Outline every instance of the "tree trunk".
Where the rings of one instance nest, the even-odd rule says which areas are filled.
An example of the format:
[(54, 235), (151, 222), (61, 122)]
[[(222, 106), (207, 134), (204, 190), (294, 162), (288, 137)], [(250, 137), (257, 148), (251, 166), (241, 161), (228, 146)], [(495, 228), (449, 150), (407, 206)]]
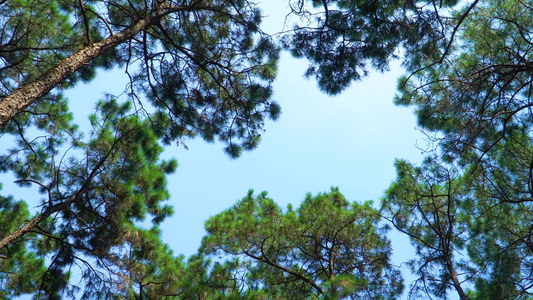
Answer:
[(144, 30), (155, 21), (158, 17), (148, 17), (139, 21), (131, 26), (105, 39), (83, 48), (61, 61), (42, 75), (33, 81), (23, 84), (16, 89), (9, 95), (3, 98), (0, 102), (0, 128), (5, 125), (16, 115), (33, 103), (50, 92), (55, 87), (81, 68), (89, 64), (91, 60), (99, 56), (106, 51), (130, 39), (138, 33)]
[(468, 298), (467, 297), (461, 285), (454, 267), (450, 258), (447, 254), (445, 254), (446, 264), (447, 262), (449, 273), (450, 271), (451, 278), (454, 286), (461, 300), (465, 300)]

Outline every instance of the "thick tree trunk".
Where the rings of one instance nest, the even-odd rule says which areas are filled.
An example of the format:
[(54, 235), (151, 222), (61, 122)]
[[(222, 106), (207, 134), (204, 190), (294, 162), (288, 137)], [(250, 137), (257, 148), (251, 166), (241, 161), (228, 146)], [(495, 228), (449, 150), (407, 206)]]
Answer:
[(23, 84), (16, 89), (9, 95), (3, 98), (0, 102), (0, 127), (5, 125), (16, 115), (33, 103), (50, 92), (55, 87), (81, 68), (89, 64), (91, 60), (99, 56), (106, 51), (130, 39), (138, 33), (150, 26), (157, 18), (153, 17), (149, 17), (141, 20), (129, 27), (101, 41), (92, 44), (78, 51), (61, 61), (51, 69), (33, 81)]

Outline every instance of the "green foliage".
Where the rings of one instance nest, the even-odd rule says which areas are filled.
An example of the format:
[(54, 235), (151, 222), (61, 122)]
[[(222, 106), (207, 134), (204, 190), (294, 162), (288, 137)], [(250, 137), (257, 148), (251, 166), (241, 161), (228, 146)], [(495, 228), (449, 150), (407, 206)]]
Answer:
[(58, 1), (26, 0), (0, 2), (0, 71), (0, 99), (9, 95), (16, 89), (40, 76), (56, 76), (48, 70), (59, 65), (78, 50), (91, 47), (96, 42), (102, 41), (127, 28), (132, 28), (141, 19), (151, 20), (149, 26), (131, 37), (122, 38), (116, 47), (102, 53), (83, 66), (76, 66), (71, 62), (67, 68), (78, 70), (55, 88), (50, 95), (53, 99), (61, 94), (63, 89), (73, 87), (79, 80), (88, 81), (94, 78), (97, 70), (124, 66), (129, 77), (128, 96), (146, 107), (151, 106), (148, 111), (167, 115), (168, 121), (160, 123), (165, 133), (163, 139), (165, 143), (178, 142), (185, 137), (199, 136), (209, 142), (218, 139), (227, 145), (227, 153), (234, 158), (242, 152), (256, 147), (266, 119), (277, 119), (280, 111), (278, 104), (271, 100), (272, 91), (270, 86), (277, 73), (278, 48), (269, 36), (262, 33), (259, 27), (261, 20), (260, 12), (256, 5), (244, 0), (179, 1), (154, 1), (150, 6), (144, 1), (101, 0), (93, 1)]
[[(147, 25), (83, 65), (47, 95), (18, 110), (18, 115), (0, 129), (1, 137), (12, 137), (15, 143), (0, 156), (0, 171), (13, 173), (20, 188), (35, 186), (40, 194), (29, 200), (0, 195), (0, 297), (8, 299), (27, 292), (37, 297), (55, 299), (80, 293), (87, 298), (281, 299), (356, 298), (381, 299), (398, 298), (404, 287), (398, 271), (388, 262), (391, 249), (380, 214), (411, 239), (417, 255), (408, 265), (419, 278), (411, 286), (410, 296), (446, 298), (452, 290), (462, 299), (528, 299), (532, 292), (533, 211), (532, 68), (533, 5), (528, 1), (506, 0), (460, 1), (358, 1), (336, 0), (291, 1), (292, 16), (298, 19), (294, 29), (281, 36), (284, 47), (296, 57), (305, 57), (312, 62), (305, 75), (316, 78), (322, 91), (336, 95), (373, 69), (386, 71), (391, 60), (400, 57), (410, 75), (400, 78), (396, 104), (414, 106), (420, 127), (434, 136), (438, 147), (419, 167), (399, 159), (396, 163), (398, 177), (386, 192), (379, 212), (369, 203), (348, 203), (337, 189), (314, 197), (309, 194), (298, 209), (281, 209), (264, 193), (254, 197), (252, 192), (234, 206), (207, 221), (201, 252), (185, 261), (160, 240), (159, 224), (173, 212), (171, 207), (162, 203), (169, 198), (165, 177), (177, 168), (175, 160), (161, 161), (161, 143), (166, 144), (197, 136), (209, 142), (218, 140), (226, 144), (225, 151), (233, 158), (258, 146), (266, 118), (277, 119), (282, 109), (272, 99), (271, 84), (277, 73), (278, 47), (271, 37), (260, 31), (261, 13), (254, 3), (244, 0), (171, 1), (110, 0), (80, 1), (13, 0), (0, 3), (0, 99), (41, 76), (52, 77), (50, 70), (78, 51), (116, 36), (146, 19)], [(81, 81), (91, 81), (100, 69), (110, 69), (123, 66), (130, 79), (124, 103), (110, 96), (99, 102), (88, 130), (79, 130), (61, 93)], [(80, 287), (70, 282), (74, 265), (81, 269)], [(27, 206), (33, 200), (39, 209), (31, 214)], [(150, 217), (150, 229), (139, 226)]]
[[(265, 120), (279, 118), (280, 108), (271, 98), (271, 84), (277, 72), (278, 48), (259, 28), (262, 16), (255, 4), (244, 0), (172, 1), (107, 0), (87, 1), (68, 1), (17, 0), (0, 2), (0, 99), (42, 76), (47, 80), (56, 75), (51, 69), (62, 66), (76, 71), (48, 94), (25, 107), (0, 130), (3, 137), (13, 136), (15, 144), (0, 156), (0, 171), (13, 173), (20, 188), (36, 186), (40, 194), (16, 203), (11, 197), (1, 198), (0, 223), (4, 224), (0, 242), (2, 298), (29, 292), (44, 299), (71, 296), (81, 291), (88, 298), (120, 298), (176, 296), (184, 292), (179, 290), (187, 273), (181, 257), (176, 258), (160, 240), (157, 226), (172, 213), (172, 207), (161, 204), (170, 197), (166, 188), (166, 176), (177, 168), (176, 160), (163, 161), (159, 158), (162, 149), (159, 143), (180, 142), (183, 137), (199, 136), (209, 142), (219, 139), (227, 145), (226, 152), (233, 158), (258, 146)], [(127, 91), (128, 100), (122, 103), (110, 96), (98, 103), (96, 111), (90, 118), (91, 128), (82, 131), (75, 125), (62, 91), (75, 85), (79, 80), (90, 81), (99, 69), (109, 69), (124, 66), (130, 81)], [(134, 28), (140, 20), (148, 20), (148, 25), (82, 66), (64, 65), (65, 59), (106, 39), (120, 38), (120, 33)], [(71, 269), (78, 265), (82, 275), (79, 287), (70, 282)], [(30, 216), (25, 201), (38, 204), (38, 211)], [(152, 229), (146, 230), (138, 225), (151, 217)], [(6, 275), (24, 269), (23, 276)], [(143, 109), (132, 112), (132, 104)]]
[(148, 230), (136, 230), (126, 235), (126, 245), (121, 252), (122, 256), (117, 265), (121, 271), (116, 282), (116, 289), (104, 291), (97, 289), (86, 291), (84, 296), (92, 298), (99, 293), (107, 293), (106, 296), (121, 297), (124, 299), (136, 299), (140, 298), (157, 299), (167, 299), (167, 297), (175, 297), (181, 294), (183, 289), (184, 281), (186, 279), (185, 264), (182, 256), (175, 257), (169, 247), (161, 242), (160, 232), (156, 226)]
[(458, 40), (441, 64), (434, 64), (401, 81), (399, 86), (402, 94), (396, 101), (403, 105), (415, 105), (419, 124), (429, 130), (442, 132), (444, 136), (442, 142), (443, 150), (448, 159), (464, 158), (467, 163), (484, 152), (489, 151), (496, 143), (505, 139), (514, 131), (523, 132), (528, 131), (531, 126), (530, 98), (531, 80), (529, 62), (531, 58), (531, 40), (529, 33), (533, 28), (533, 21), (530, 7), (524, 2), (510, 0), (506, 1), (485, 1), (472, 9), (457, 32)]
[[(68, 15), (60, 1), (30, 0), (17, 0), (13, 1), (3, 1), (0, 5), (0, 20), (2, 27), (0, 38), (1, 52), (0, 66), (2, 66), (0, 73), (2, 84), (0, 95), (4, 96), (10, 93), (10, 88), (17, 86), (17, 80), (33, 78), (48, 70), (49, 66), (63, 58), (74, 50), (79, 31), (72, 27), (68, 19)], [(57, 51), (49, 51), (53, 49)]]
[(530, 136), (514, 133), (503, 143), (496, 145), (479, 166), (471, 171), (468, 177), (468, 184), (475, 193), (465, 201), (465, 206), (469, 212), (468, 226), (472, 238), (468, 248), (468, 253), (471, 261), (491, 271), (481, 274), (475, 283), (477, 295), (481, 300), (497, 294), (511, 298), (526, 297), (529, 293), (524, 287), (530, 285), (533, 279), (529, 274), (532, 265), (530, 244), (532, 209), (530, 202), (531, 196), (529, 183), (531, 174), (531, 159), (533, 152)]
[[(383, 212), (396, 228), (408, 236), (416, 250), (416, 257), (409, 262), (412, 271), (420, 277), (411, 287), (411, 295), (425, 297), (429, 295), (444, 297), (451, 290), (459, 294), (461, 299), (528, 299), (529, 289), (533, 279), (530, 275), (532, 263), (531, 224), (532, 212), (530, 186), (532, 145), (529, 136), (515, 134), (493, 148), (480, 162), (470, 165), (465, 169), (460, 169), (435, 158), (428, 158), (419, 168), (405, 161), (396, 161), (398, 177), (388, 190), (382, 201)], [(469, 292), (466, 288), (475, 288)]]
[(410, 295), (425, 297), (433, 295), (443, 299), (449, 289), (455, 289), (462, 298), (464, 294), (461, 285), (464, 277), (474, 276), (475, 272), (469, 268), (468, 260), (461, 258), (464, 247), (469, 238), (465, 231), (465, 224), (460, 222), (464, 212), (461, 206), (461, 202), (467, 193), (464, 189), (457, 170), (453, 168), (449, 168), (435, 159), (427, 159), (421, 167), (416, 167), (405, 161), (396, 161), (396, 167), (398, 176), (396, 180), (386, 192), (386, 196), (382, 200), (383, 212), (386, 218), (401, 232), (408, 236), (416, 250), (416, 257), (409, 262), (412, 272), (418, 275), (419, 279), (411, 286)]
[[(465, 3), (464, 8), (452, 14), (443, 32), (452, 33), (443, 45), (437, 47), (425, 59), (411, 60), (408, 65), (413, 74), (399, 80), (400, 95), (396, 100), (397, 104), (414, 106), (419, 124), (438, 146), (423, 165), (418, 168), (404, 161), (397, 162), (398, 179), (387, 192), (383, 205), (397, 228), (408, 234), (417, 251), (417, 257), (411, 264), (420, 277), (416, 283), (415, 290), (444, 297), (447, 289), (454, 289), (462, 299), (528, 299), (531, 294), (531, 242), (532, 156), (531, 72), (533, 17), (530, 2), (509, 0), (500, 1), (487, 0)], [(452, 281), (453, 269), (459, 276), (459, 282)], [(419, 48), (415, 56), (423, 57), (424, 48)]]
[[(35, 253), (31, 251), (32, 244), (19, 242), (11, 245), (0, 252), (0, 297), (3, 299), (11, 299), (11, 297), (34, 292), (38, 289), (40, 282), (38, 279), (44, 275), (46, 271), (43, 258), (38, 257)], [(22, 201), (16, 201), (11, 197), (4, 197), (0, 196), (0, 235), (4, 236), (20, 227), (30, 216), (27, 208), (27, 204)], [(32, 233), (28, 238), (35, 237)], [(27, 276), (27, 274), (33, 274), (36, 276)]]
[(232, 266), (227, 272), (233, 272), (236, 287), (238, 295), (249, 297), (261, 295), (267, 298), (313, 299), (319, 297), (343, 298), (352, 297), (367, 299), (391, 299), (399, 296), (403, 288), (402, 280), (398, 271), (389, 264), (390, 243), (383, 235), (387, 228), (379, 226), (380, 217), (379, 212), (372, 208), (371, 202), (360, 204), (347, 202), (337, 189), (332, 189), (330, 193), (317, 195), (313, 198), (309, 193), (299, 208), (295, 211), (290, 208), (284, 213), (264, 192), (255, 198), (252, 191), (233, 207), (209, 219), (205, 225), (208, 235), (204, 238), (200, 251), (212, 256), (217, 255), (229, 256)]
[[(175, 160), (161, 161), (159, 157), (163, 149), (157, 144), (161, 136), (152, 127), (152, 120), (142, 120), (135, 114), (131, 114), (129, 102), (121, 104), (112, 98), (99, 102), (96, 113), (90, 116), (92, 129), (87, 139), (71, 123), (65, 101), (60, 98), (47, 115), (20, 115), (4, 130), (15, 135), (17, 146), (1, 157), (3, 170), (13, 172), (21, 186), (37, 185), (42, 196), (40, 212), (30, 218), (24, 202), (14, 203), (9, 197), (3, 202), (1, 222), (8, 224), (3, 235), (4, 240), (30, 219), (44, 218), (24, 234), (24, 239), (17, 239), (2, 250), (7, 256), (5, 266), (16, 270), (24, 265), (12, 265), (23, 258), (19, 264), (28, 264), (27, 269), (37, 269), (32, 273), (23, 272), (26, 283), (17, 293), (39, 291), (40, 295), (52, 297), (77, 291), (78, 287), (69, 285), (70, 270), (75, 264), (87, 265), (82, 270), (85, 293), (91, 293), (105, 288), (111, 294), (120, 280), (109, 276), (98, 268), (119, 270), (124, 267), (118, 258), (122, 248), (128, 244), (146, 255), (155, 255), (151, 261), (155, 262), (164, 259), (142, 247), (157, 240), (158, 234), (144, 231), (135, 225), (150, 215), (153, 223), (157, 225), (172, 213), (172, 208), (161, 203), (170, 197), (166, 188), (166, 174), (172, 173), (176, 167)], [(158, 246), (166, 260), (173, 259), (164, 246)], [(161, 275), (159, 270), (150, 269), (147, 276)], [(18, 284), (5, 282), (4, 288), (8, 291)], [(131, 236), (145, 235), (142, 240), (133, 242)], [(42, 260), (46, 257), (50, 261), (45, 269)], [(12, 249), (16, 250), (16, 256), (10, 258)], [(36, 131), (41, 133), (34, 137)]]
[(447, 32), (450, 28), (446, 26), (447, 20), (439, 18), (439, 14), (449, 14), (458, 1), (441, 1), (437, 3), (430, 1), (400, 1), (396, 0), (378, 1), (360, 1), (329, 0), (325, 1), (291, 1), (292, 13), (301, 20), (294, 28), (294, 33), (284, 37), (284, 44), (295, 57), (304, 57), (310, 60), (311, 64), (305, 75), (316, 77), (319, 87), (328, 94), (338, 94), (353, 82), (367, 75), (369, 65), (380, 71), (388, 70), (389, 61), (398, 57), (400, 46), (405, 49), (405, 66), (416, 66), (417, 63), (439, 58), (439, 48), (443, 48), (448, 41)]

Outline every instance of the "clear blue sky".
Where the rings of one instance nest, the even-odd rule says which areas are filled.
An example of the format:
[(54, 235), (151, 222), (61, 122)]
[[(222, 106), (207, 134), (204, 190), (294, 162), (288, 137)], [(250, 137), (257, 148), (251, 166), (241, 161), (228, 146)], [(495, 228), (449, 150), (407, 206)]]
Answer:
[(317, 88), (315, 82), (302, 79), (302, 74), (305, 69), (305, 61), (296, 61), (284, 54), (280, 63), (279, 76), (274, 86), (274, 97), (282, 106), (282, 114), (278, 122), (268, 122), (259, 148), (245, 153), (235, 161), (230, 159), (223, 153), (221, 144), (208, 144), (198, 139), (187, 143), (189, 150), (172, 146), (165, 154), (175, 156), (179, 163), (177, 173), (169, 177), (169, 185), (176, 214), (165, 223), (164, 239), (182, 253), (189, 254), (195, 251), (203, 232), (202, 223), (209, 217), (229, 207), (236, 201), (245, 196), (248, 189), (253, 189), (257, 192), (266, 191), (282, 207), (291, 202), (295, 205), (302, 201), (306, 193), (327, 192), (331, 186), (338, 186), (349, 201), (379, 200), (385, 190), (396, 176), (393, 164), (395, 158), (405, 158), (416, 162), (420, 160), (421, 155), (415, 144), (424, 142), (421, 135), (415, 128), (416, 122), (411, 110), (393, 106), (392, 101), (398, 72), (375, 74), (363, 81), (356, 84), (338, 97), (331, 98), (321, 93)]
[[(395, 177), (393, 163), (395, 158), (404, 158), (415, 162), (421, 160), (422, 155), (416, 144), (424, 144), (423, 135), (415, 129), (416, 121), (411, 109), (393, 106), (392, 100), (396, 89), (396, 80), (402, 73), (398, 63), (393, 66), (393, 70), (384, 74), (374, 73), (368, 78), (355, 84), (339, 96), (330, 97), (320, 92), (315, 82), (302, 77), (308, 63), (304, 60), (296, 60), (284, 53), (279, 64), (279, 73), (274, 86), (274, 98), (282, 106), (282, 114), (278, 122), (268, 122), (258, 149), (244, 153), (238, 160), (231, 160), (223, 153), (221, 144), (207, 144), (200, 140), (192, 140), (187, 143), (188, 149), (174, 147), (167, 150), (166, 154), (178, 158), (179, 166), (177, 173), (168, 179), (176, 214), (164, 226), (164, 240), (180, 253), (191, 254), (195, 252), (204, 233), (203, 222), (245, 196), (248, 189), (253, 189), (257, 192), (266, 191), (282, 207), (289, 203), (297, 205), (307, 193), (327, 192), (331, 186), (338, 186), (343, 194), (351, 201), (378, 200)], [(271, 5), (263, 8), (267, 16), (266, 29), (275, 32), (282, 29), (284, 14), (275, 14), (288, 9)]]
[[(168, 178), (171, 197), (169, 203), (174, 206), (175, 214), (163, 223), (163, 240), (171, 246), (177, 254), (189, 255), (195, 253), (204, 234), (203, 224), (206, 219), (229, 207), (246, 195), (248, 189), (253, 189), (258, 193), (265, 190), (283, 208), (290, 202), (296, 207), (308, 192), (314, 194), (328, 191), (331, 186), (338, 186), (349, 201), (379, 200), (385, 190), (396, 176), (393, 165), (394, 158), (401, 158), (420, 163), (422, 155), (416, 144), (424, 145), (424, 137), (416, 128), (416, 121), (411, 109), (393, 106), (392, 100), (396, 89), (396, 80), (402, 71), (398, 63), (393, 64), (392, 71), (382, 74), (373, 72), (371, 76), (354, 84), (339, 96), (330, 97), (320, 92), (315, 82), (302, 78), (307, 62), (303, 60), (295, 60), (285, 53), (281, 57), (278, 77), (274, 85), (274, 98), (282, 106), (282, 114), (278, 122), (268, 122), (259, 149), (244, 153), (238, 160), (232, 160), (224, 153), (220, 144), (208, 144), (201, 140), (191, 140), (187, 141), (188, 150), (173, 145), (164, 152), (166, 157), (175, 157), (179, 164), (177, 172)], [(80, 85), (67, 93), (78, 124), (86, 124), (87, 114), (94, 110), (94, 104), (105, 92), (118, 95), (124, 90), (126, 78), (121, 72), (102, 73), (88, 85)], [(288, 9), (282, 0), (279, 7), (261, 5), (269, 18), (265, 22), (267, 32), (274, 32), (282, 29), (283, 18)], [(397, 264), (414, 253), (406, 239), (393, 235), (394, 260)], [(24, 198), (4, 176), (4, 193), (10, 192), (18, 198)], [(404, 276), (408, 286), (410, 281), (405, 271)]]

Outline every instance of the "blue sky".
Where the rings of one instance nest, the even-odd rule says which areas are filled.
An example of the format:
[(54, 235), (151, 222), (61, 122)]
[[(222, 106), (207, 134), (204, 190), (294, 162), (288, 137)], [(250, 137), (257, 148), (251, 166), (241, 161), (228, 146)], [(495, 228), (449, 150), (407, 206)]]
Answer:
[[(424, 135), (416, 129), (416, 121), (411, 108), (395, 107), (392, 102), (396, 87), (396, 79), (403, 73), (398, 63), (392, 64), (392, 70), (383, 74), (372, 72), (371, 76), (354, 84), (339, 96), (330, 97), (320, 92), (315, 81), (302, 78), (307, 65), (306, 60), (295, 60), (285, 52), (280, 60), (278, 77), (274, 84), (274, 98), (282, 106), (282, 114), (278, 122), (267, 122), (261, 143), (257, 149), (243, 153), (242, 157), (232, 161), (223, 151), (223, 145), (215, 143), (209, 145), (200, 139), (187, 141), (188, 150), (182, 147), (172, 146), (165, 151), (165, 157), (175, 157), (179, 164), (178, 171), (167, 179), (171, 196), (169, 203), (174, 206), (175, 214), (163, 223), (163, 240), (173, 248), (175, 253), (189, 255), (195, 253), (204, 234), (203, 224), (206, 219), (229, 207), (246, 195), (248, 189), (253, 189), (258, 193), (265, 190), (283, 208), (290, 202), (297, 207), (307, 193), (327, 192), (331, 186), (338, 186), (349, 201), (379, 200), (385, 190), (396, 176), (393, 165), (395, 157), (420, 163), (422, 155), (416, 144), (424, 146)], [(117, 95), (123, 92), (127, 78), (119, 71), (103, 72), (90, 84), (81, 85), (67, 92), (77, 123), (84, 123), (89, 112), (93, 111), (94, 104), (105, 92)], [(289, 11), (283, 5), (276, 7), (270, 4), (263, 7), (266, 15), (270, 16), (265, 27), (268, 32), (280, 31), (284, 15), (280, 11)], [(413, 254), (405, 238), (392, 235), (396, 264)], [(4, 175), (4, 192), (11, 192), (18, 198), (23, 198)]]
[(417, 141), (423, 144), (423, 137), (416, 129), (415, 119), (410, 109), (395, 107), (392, 103), (398, 72), (375, 74), (363, 81), (355, 84), (348, 90), (339, 96), (332, 98), (320, 93), (314, 81), (301, 78), (307, 62), (297, 61), (284, 54), (280, 63), (279, 76), (274, 85), (274, 98), (282, 106), (282, 114), (278, 122), (268, 122), (259, 147), (235, 160), (230, 160), (222, 150), (223, 144), (207, 144), (199, 139), (187, 142), (188, 150), (178, 146), (167, 149), (166, 154), (177, 158), (179, 165), (177, 173), (169, 177), (169, 185), (176, 214), (164, 223), (164, 240), (181, 253), (190, 254), (195, 251), (203, 234), (203, 222), (209, 217), (231, 206), (236, 201), (245, 196), (248, 189), (253, 189), (257, 192), (266, 191), (281, 206), (291, 203), (297, 206), (307, 193), (327, 192), (331, 186), (338, 186), (349, 201), (378, 200), (396, 175), (393, 165), (395, 158), (404, 158), (415, 162), (421, 160), (421, 152), (416, 146)]
[[(243, 197), (250, 188), (256, 192), (267, 191), (270, 197), (283, 207), (290, 203), (296, 206), (304, 199), (306, 193), (328, 192), (331, 186), (338, 186), (349, 201), (379, 200), (385, 190), (396, 176), (393, 164), (396, 157), (416, 162), (421, 161), (422, 155), (417, 145), (425, 145), (424, 136), (416, 127), (416, 119), (411, 108), (396, 107), (392, 100), (396, 91), (397, 78), (404, 73), (398, 61), (392, 64), (391, 71), (384, 73), (374, 72), (362, 81), (354, 83), (351, 87), (338, 96), (331, 97), (321, 92), (313, 79), (306, 80), (303, 76), (308, 64), (306, 60), (296, 60), (287, 53), (283, 53), (279, 65), (278, 76), (274, 84), (274, 98), (282, 107), (281, 118), (275, 122), (267, 122), (260, 146), (251, 152), (244, 152), (240, 158), (232, 160), (222, 151), (223, 144), (208, 144), (201, 140), (187, 141), (188, 151), (182, 147), (170, 147), (165, 154), (177, 158), (179, 165), (177, 173), (169, 177), (169, 185), (175, 210), (175, 215), (164, 223), (163, 239), (177, 252), (189, 255), (196, 251), (204, 234), (203, 223), (206, 219), (228, 208)], [(260, 4), (266, 17), (263, 28), (270, 33), (282, 31), (286, 12), (290, 11), (283, 0)], [(402, 240), (398, 245), (398, 254), (405, 248), (412, 254), (410, 247), (400, 247), (408, 240)]]

